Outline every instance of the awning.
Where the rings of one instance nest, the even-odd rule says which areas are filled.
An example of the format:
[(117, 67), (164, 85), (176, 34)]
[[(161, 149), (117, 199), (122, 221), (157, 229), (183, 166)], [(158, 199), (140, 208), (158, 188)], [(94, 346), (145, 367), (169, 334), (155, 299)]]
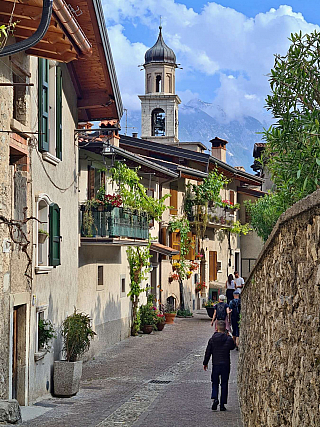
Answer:
[(172, 248), (156, 242), (151, 244), (150, 250), (161, 254), (167, 256), (179, 255), (179, 251), (175, 250)]

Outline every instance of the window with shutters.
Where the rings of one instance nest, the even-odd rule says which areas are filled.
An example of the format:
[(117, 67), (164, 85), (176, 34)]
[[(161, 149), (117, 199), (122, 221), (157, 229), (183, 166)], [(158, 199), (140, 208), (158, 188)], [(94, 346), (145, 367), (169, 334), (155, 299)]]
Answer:
[(38, 196), (36, 201), (37, 205), (37, 219), (40, 220), (36, 222), (36, 227), (37, 237), (36, 242), (37, 246), (36, 273), (42, 273), (50, 271), (52, 268), (61, 264), (61, 252), (60, 245), (61, 247), (60, 218), (60, 209), (58, 205), (52, 202), (48, 195), (42, 194)]
[(235, 203), (234, 191), (230, 190), (230, 196), (229, 194), (230, 199), (230, 203), (233, 204)]
[(217, 252), (215, 251), (209, 251), (209, 281), (216, 281), (217, 279)]
[(106, 182), (105, 173), (104, 171), (101, 171), (101, 166), (100, 168), (96, 168), (92, 166), (88, 166), (88, 175), (87, 192), (87, 196), (88, 200), (89, 200), (96, 197), (97, 193), (101, 186), (106, 186)]
[(193, 261), (195, 260), (196, 246), (196, 235), (191, 232), (189, 232), (188, 235), (189, 242), (190, 244), (189, 251), (186, 257), (187, 260)]
[(56, 118), (55, 128), (56, 134), (56, 157), (60, 159), (61, 161), (62, 157), (62, 72), (61, 67), (57, 66), (56, 69)]
[(60, 65), (55, 61), (39, 58), (38, 61), (38, 92), (39, 140), (39, 149), (42, 153), (43, 159), (55, 165), (59, 163), (62, 159), (63, 145), (63, 106), (62, 69)]
[(38, 107), (39, 139), (38, 137), (40, 151), (49, 151), (49, 61), (43, 58), (39, 58), (38, 61)]
[(177, 183), (171, 183), (170, 186), (170, 202), (169, 202), (171, 207), (170, 210), (170, 215), (177, 215), (178, 213), (178, 188)]
[(174, 249), (175, 250), (179, 251), (179, 254), (175, 255), (172, 256), (172, 259), (175, 260), (179, 260), (180, 258), (180, 233), (178, 232), (172, 232), (170, 235), (170, 247)]
[(56, 203), (52, 203), (49, 207), (49, 265), (53, 266), (57, 266), (61, 264), (60, 238), (60, 208)]

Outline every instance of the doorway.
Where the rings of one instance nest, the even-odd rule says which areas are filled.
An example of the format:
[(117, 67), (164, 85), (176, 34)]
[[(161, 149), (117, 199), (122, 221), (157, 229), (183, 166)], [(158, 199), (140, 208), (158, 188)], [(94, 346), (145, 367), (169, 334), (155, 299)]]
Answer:
[(25, 393), (26, 385), (26, 322), (27, 304), (14, 306), (13, 315), (12, 354), (12, 398), (18, 400), (19, 404), (23, 406), (27, 403), (25, 402), (26, 395)]
[(240, 276), (241, 276), (240, 265), (240, 254), (239, 252), (235, 252), (235, 271), (238, 271)]

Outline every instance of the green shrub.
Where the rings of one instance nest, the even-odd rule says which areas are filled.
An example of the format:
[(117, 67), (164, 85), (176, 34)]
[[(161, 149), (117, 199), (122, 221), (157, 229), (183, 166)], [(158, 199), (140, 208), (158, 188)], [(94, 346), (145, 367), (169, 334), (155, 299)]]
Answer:
[(90, 340), (93, 339), (96, 334), (91, 327), (91, 318), (87, 314), (81, 313), (77, 313), (75, 309), (73, 314), (67, 317), (62, 324), (61, 329), (61, 333), (63, 340), (63, 351), (66, 356), (66, 360), (71, 362), (75, 362), (79, 356), (83, 355), (90, 347)]

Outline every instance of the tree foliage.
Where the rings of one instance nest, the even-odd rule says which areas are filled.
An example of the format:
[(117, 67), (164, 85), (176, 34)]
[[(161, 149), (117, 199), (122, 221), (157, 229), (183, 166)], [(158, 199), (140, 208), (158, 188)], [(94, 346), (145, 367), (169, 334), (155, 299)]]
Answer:
[(148, 213), (153, 218), (160, 222), (163, 213), (168, 207), (164, 202), (170, 195), (168, 194), (159, 199), (156, 199), (151, 196), (148, 196), (146, 188), (141, 183), (141, 177), (138, 176), (138, 169), (131, 169), (126, 165), (116, 161), (115, 167), (111, 169), (111, 176), (112, 182), (119, 184), (119, 191), (124, 206), (129, 207), (133, 209), (142, 210)]
[(138, 247), (129, 246), (127, 249), (127, 259), (129, 264), (130, 274), (130, 291), (128, 294), (131, 300), (132, 304), (132, 326), (131, 331), (133, 336), (137, 335), (140, 328), (140, 324), (141, 322), (138, 307), (140, 294), (147, 289), (141, 287), (143, 280), (147, 279), (147, 275), (150, 271), (150, 251), (151, 241), (149, 238), (149, 243), (147, 247)]
[(269, 76), (271, 91), (266, 100), (266, 107), (273, 115), (277, 122), (264, 132), (264, 138), (267, 143), (264, 157), (276, 189), (274, 194), (270, 194), (259, 200), (256, 207), (251, 206), (252, 225), (261, 236), (266, 240), (279, 216), (291, 205), (317, 189), (320, 183), (320, 133), (319, 129), (320, 115), (320, 33), (316, 31), (310, 34), (291, 34), (290, 40), (291, 44), (285, 56), (276, 55), (274, 67)]
[(63, 340), (63, 351), (66, 356), (66, 360), (71, 362), (75, 362), (79, 356), (83, 355), (90, 347), (90, 343), (96, 334), (91, 327), (91, 318), (86, 314), (81, 312), (77, 312), (74, 308), (74, 313), (66, 318), (63, 322), (61, 328), (61, 333)]

